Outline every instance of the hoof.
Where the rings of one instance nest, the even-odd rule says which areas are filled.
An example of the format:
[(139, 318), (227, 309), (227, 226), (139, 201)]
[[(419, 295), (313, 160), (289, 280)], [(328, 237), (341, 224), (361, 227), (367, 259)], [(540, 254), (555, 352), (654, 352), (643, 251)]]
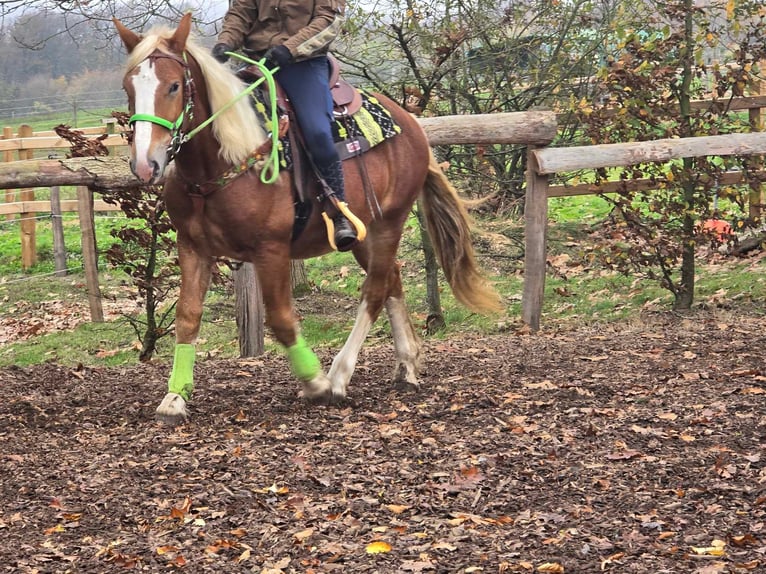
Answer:
[(345, 401), (346, 395), (344, 388), (336, 388), (325, 374), (321, 374), (309, 381), (304, 381), (301, 395), (304, 399), (313, 404), (338, 404)]
[(156, 410), (156, 419), (161, 422), (167, 425), (174, 426), (181, 424), (188, 418), (188, 413), (185, 399), (178, 394), (169, 392), (165, 396)]
[(411, 381), (400, 379), (394, 381), (394, 389), (401, 392), (415, 393), (421, 391), (421, 384), (417, 381)]
[(417, 374), (418, 370), (411, 367), (409, 368), (403, 364), (397, 366), (394, 372), (393, 379), (393, 385), (396, 390), (406, 392), (416, 392), (420, 390), (421, 386)]

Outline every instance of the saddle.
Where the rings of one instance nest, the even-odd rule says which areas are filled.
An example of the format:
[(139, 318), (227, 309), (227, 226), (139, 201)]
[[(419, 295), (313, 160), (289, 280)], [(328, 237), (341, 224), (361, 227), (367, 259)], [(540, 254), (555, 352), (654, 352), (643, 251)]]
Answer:
[[(295, 201), (295, 219), (293, 233), (293, 239), (297, 238), (307, 223), (312, 209), (312, 202), (306, 190), (310, 187), (309, 177), (313, 174), (316, 181), (321, 186), (321, 182), (310, 166), (306, 149), (297, 122), (291, 121), (293, 114), (293, 108), (285, 92), (277, 82), (275, 98), (280, 117), (279, 128), (280, 138), (287, 133), (292, 164)], [(337, 59), (329, 53), (327, 55), (330, 67), (328, 82), (334, 105), (333, 114), (338, 122), (348, 118), (361, 109), (363, 100), (360, 92), (340, 76), (340, 65)], [(328, 207), (334, 211), (341, 211), (356, 227), (361, 241), (365, 233), (363, 224), (348, 210), (347, 206), (329, 198), (320, 192), (317, 196), (322, 206), (324, 218), (328, 226), (328, 237), (333, 247), (331, 220), (326, 213)], [(245, 82), (251, 84), (259, 80), (263, 75), (256, 65), (249, 65), (236, 71), (238, 77)], [(366, 145), (355, 144), (351, 146), (353, 152), (346, 151), (348, 145), (335, 144), (342, 160), (368, 150), (370, 146)], [(263, 86), (262, 91), (266, 103), (270, 101), (267, 87)]]

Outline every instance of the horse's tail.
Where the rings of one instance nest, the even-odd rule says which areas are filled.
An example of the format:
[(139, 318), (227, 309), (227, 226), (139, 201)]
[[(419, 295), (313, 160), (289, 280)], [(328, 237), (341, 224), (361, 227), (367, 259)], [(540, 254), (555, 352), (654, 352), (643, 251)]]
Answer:
[(500, 296), (482, 275), (476, 263), (471, 236), (471, 219), (462, 201), (431, 152), (428, 174), (421, 198), (421, 203), (427, 230), (433, 245), (437, 258), (454, 295), (458, 301), (473, 311), (485, 314), (502, 311)]

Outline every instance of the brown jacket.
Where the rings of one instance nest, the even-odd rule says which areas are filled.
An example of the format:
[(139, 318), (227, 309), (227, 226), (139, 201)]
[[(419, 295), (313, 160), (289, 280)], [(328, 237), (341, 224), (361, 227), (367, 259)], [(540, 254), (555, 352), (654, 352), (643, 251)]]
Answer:
[(223, 20), (222, 30), (218, 37), (218, 41), (226, 44), (234, 50), (243, 49), (249, 53), (260, 56), (270, 47), (281, 44), (287, 47), (295, 60), (304, 60), (327, 52), (330, 44), (339, 35), (344, 20), (345, 0), (234, 0)]

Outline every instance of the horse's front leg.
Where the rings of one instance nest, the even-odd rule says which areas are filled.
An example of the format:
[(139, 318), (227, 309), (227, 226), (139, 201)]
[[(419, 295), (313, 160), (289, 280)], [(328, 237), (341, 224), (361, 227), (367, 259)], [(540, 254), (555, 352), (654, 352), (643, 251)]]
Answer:
[(261, 287), (266, 315), (266, 323), (276, 338), (286, 349), (292, 373), (301, 381), (303, 398), (313, 402), (334, 402), (344, 397), (345, 393), (338, 396), (323, 371), (318, 358), (300, 334), (299, 324), (294, 312), (290, 276), (290, 259), (287, 250), (283, 253), (276, 247), (272, 249), (264, 248), (258, 259), (254, 262)]
[(173, 425), (181, 423), (188, 417), (186, 403), (190, 400), (194, 387), (193, 372), (195, 357), (195, 344), (199, 332), (204, 298), (210, 283), (214, 261), (212, 257), (200, 254), (180, 239), (178, 245), (179, 264), (181, 271), (181, 287), (176, 309), (175, 325), (176, 341), (173, 364), (167, 393), (156, 411), (157, 420)]

